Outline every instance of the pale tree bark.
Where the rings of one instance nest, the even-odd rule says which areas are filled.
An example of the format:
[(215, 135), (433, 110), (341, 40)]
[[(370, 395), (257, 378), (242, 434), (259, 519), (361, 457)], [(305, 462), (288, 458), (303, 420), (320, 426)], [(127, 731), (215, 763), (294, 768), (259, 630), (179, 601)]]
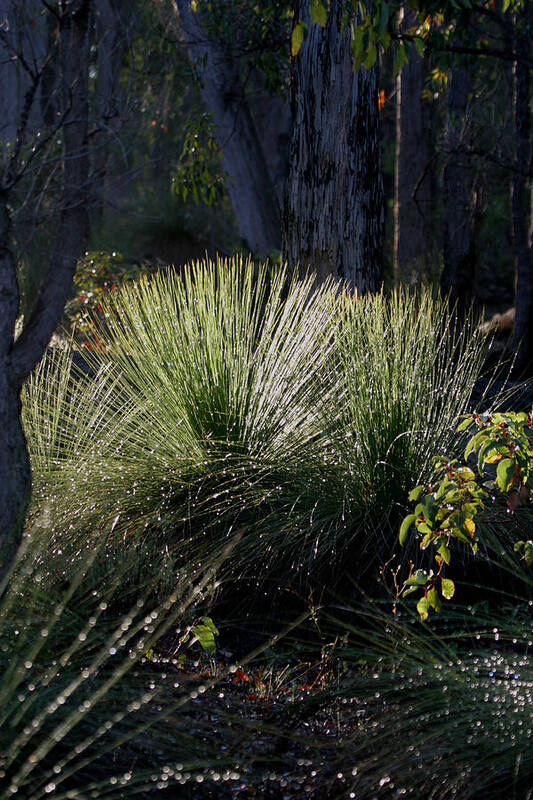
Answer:
[(460, 310), (466, 310), (473, 297), (476, 273), (476, 203), (475, 180), (472, 160), (469, 153), (472, 143), (471, 121), (469, 113), (469, 101), (473, 85), (472, 75), (467, 69), (459, 65), (453, 66), (448, 99), (448, 115), (446, 137), (446, 163), (444, 171), (445, 224), (444, 231), (443, 262), (443, 272), (441, 278), (441, 289), (452, 303), (457, 303)]
[(250, 107), (269, 176), (274, 188), (279, 207), (282, 207), (289, 164), (289, 144), (291, 129), (291, 116), (289, 104), (279, 95), (274, 95), (268, 92), (264, 86), (261, 74), (254, 74), (252, 80), (254, 88), (250, 98)]
[[(292, 110), (293, 124), (290, 148), (288, 185), (283, 215), (283, 254), (291, 265), (314, 271), (320, 281), (329, 275), (346, 280), (361, 293), (376, 291), (382, 281), (380, 264), (383, 228), (383, 193), (377, 96), (377, 68), (354, 70), (350, 46), (350, 31), (341, 32), (341, 21), (347, 6), (343, 1), (331, 5), (325, 29), (313, 24), (292, 66)], [(299, 0), (296, 19), (308, 19), (308, 1)]]
[(121, 122), (120, 105), (121, 107), (120, 71), (125, 44), (124, 31), (124, 22), (120, 0), (93, 0), (97, 43), (97, 100), (98, 116), (97, 125), (101, 131), (93, 146), (93, 173), (94, 195), (91, 202), (92, 210), (98, 217), (102, 216), (106, 199), (108, 165), (110, 153), (108, 131), (117, 132)]
[[(400, 277), (409, 280), (415, 279), (429, 268), (433, 256), (431, 214), (432, 206), (431, 175), (432, 148), (431, 139), (431, 105), (424, 101), (422, 93), (427, 72), (427, 61), (415, 51), (398, 74), (396, 81), (396, 151), (394, 217), (394, 270), (396, 282)], [(407, 8), (402, 25), (408, 29), (415, 24), (416, 19), (413, 12)]]
[(173, 0), (174, 9), (178, 12), (190, 59), (197, 69), (203, 84), (201, 91), (202, 99), (207, 109), (213, 114), (216, 126), (218, 144), (222, 152), (224, 168), (229, 177), (227, 189), (234, 210), (239, 231), (250, 250), (260, 255), (265, 255), (280, 248), (280, 229), (279, 208), (260, 141), (245, 95), (237, 60), (226, 53), (223, 43), (209, 39), (202, 27), (200, 11), (191, 11), (190, 0)]
[[(515, 148), (515, 170), (513, 174), (511, 190), (512, 222), (512, 237), (516, 271), (515, 317), (512, 346), (516, 357), (515, 366), (517, 372), (529, 375), (533, 375), (533, 230), (528, 230), (530, 206), (526, 174), (533, 166), (531, 141), (530, 106), (530, 73), (526, 64), (531, 55), (531, 41), (530, 36), (523, 34), (517, 38), (515, 45), (519, 59), (513, 64), (513, 113)], [(532, 10), (526, 8), (525, 14), (529, 14), (529, 21), (533, 18)]]
[[(61, 219), (51, 264), (29, 321), (18, 340), (14, 343), (14, 329), (19, 300), (15, 263), (10, 247), (10, 230), (8, 204), (10, 189), (17, 177), (6, 173), (0, 192), (0, 577), (8, 571), (13, 561), (20, 538), (31, 489), (31, 479), (27, 451), (20, 421), (20, 391), (23, 381), (41, 358), (58, 323), (71, 287), (77, 260), (83, 252), (88, 231), (87, 210), (88, 148), (88, 39), (90, 0), (61, 0), (58, 7), (60, 19), (60, 67), (62, 94), (63, 146), (63, 189), (61, 205)], [(24, 173), (24, 165), (19, 165), (19, 176)], [(19, 136), (25, 132), (18, 126)]]

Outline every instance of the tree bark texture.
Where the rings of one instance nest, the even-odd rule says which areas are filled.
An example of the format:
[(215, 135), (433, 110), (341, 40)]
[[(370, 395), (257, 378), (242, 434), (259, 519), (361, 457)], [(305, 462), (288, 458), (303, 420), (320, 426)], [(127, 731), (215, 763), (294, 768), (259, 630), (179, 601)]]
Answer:
[[(291, 94), (293, 123), (290, 150), (288, 183), (283, 215), (283, 255), (292, 266), (314, 271), (320, 281), (329, 275), (346, 280), (361, 293), (376, 291), (382, 281), (380, 264), (383, 230), (383, 192), (377, 95), (377, 68), (354, 72), (350, 46), (350, 31), (341, 32), (341, 22), (345, 9), (345, 2), (331, 4), (326, 26), (310, 25), (308, 36), (293, 62)], [(307, 0), (299, 0), (296, 18), (309, 20)]]
[(472, 77), (466, 68), (456, 65), (452, 69), (451, 82), (448, 99), (448, 116), (446, 136), (447, 159), (444, 171), (445, 220), (443, 254), (443, 272), (441, 278), (441, 288), (444, 294), (450, 298), (451, 302), (457, 302), (463, 310), (469, 305), (473, 296), (476, 273), (476, 209), (474, 172), (471, 157), (468, 152), (471, 145), (471, 130), (468, 115), (469, 97), (472, 91)]
[(21, 538), (22, 527), (29, 501), (31, 485), (30, 465), (20, 418), (20, 387), (13, 382), (11, 358), (13, 338), (19, 303), (19, 296), (15, 261), (10, 248), (10, 222), (6, 192), (0, 192), (0, 584), (13, 561)]
[[(430, 260), (433, 256), (431, 244), (431, 212), (432, 208), (431, 173), (432, 146), (431, 139), (431, 108), (429, 103), (424, 101), (422, 96), (427, 68), (427, 61), (414, 51), (398, 75), (396, 82), (396, 152), (394, 218), (394, 271), (396, 281), (400, 278), (411, 280), (430, 267)], [(415, 24), (415, 15), (408, 8), (404, 18), (405, 27), (410, 28)]]
[(250, 101), (250, 107), (269, 175), (275, 191), (278, 207), (282, 207), (289, 165), (289, 144), (291, 128), (291, 117), (289, 103), (278, 95), (271, 95), (264, 86), (261, 74), (255, 74), (252, 79), (254, 88)]
[(66, 301), (70, 293), (77, 262), (84, 252), (89, 230), (88, 204), (89, 190), (88, 119), (89, 16), (91, 0), (63, 0), (60, 4), (61, 51), (60, 55), (63, 123), (63, 185), (59, 228), (50, 266), (44, 280), (30, 318), (15, 345), (13, 352), (13, 366), (15, 381), (19, 386), (41, 358), (59, 322)]
[(103, 131), (96, 138), (92, 156), (93, 176), (91, 182), (94, 186), (91, 207), (98, 217), (102, 216), (106, 199), (106, 182), (110, 152), (108, 144), (109, 138), (106, 134), (109, 128), (116, 130), (120, 125), (120, 112), (121, 98), (119, 78), (125, 43), (121, 10), (119, 0), (93, 0), (96, 26), (96, 36), (98, 44), (97, 59), (97, 86), (98, 126)]
[(279, 208), (265, 158), (249, 107), (246, 100), (237, 61), (226, 53), (222, 43), (209, 40), (201, 25), (201, 12), (191, 11), (190, 0), (172, 0), (179, 16), (191, 62), (196, 65), (203, 83), (202, 98), (206, 107), (214, 116), (217, 132), (217, 141), (223, 155), (224, 168), (229, 177), (227, 189), (235, 214), (240, 234), (252, 252), (261, 255), (266, 255), (280, 248), (280, 227)]
[[(512, 222), (512, 237), (516, 269), (515, 320), (512, 345), (516, 358), (515, 364), (517, 372), (533, 375), (533, 231), (529, 231), (528, 219), (530, 208), (526, 175), (526, 171), (531, 168), (532, 162), (531, 133), (529, 104), (530, 100), (530, 72), (524, 61), (531, 55), (531, 42), (529, 37), (522, 35), (516, 42), (517, 52), (522, 58), (513, 64), (513, 114), (515, 145), (515, 163), (524, 168), (524, 173), (517, 170), (513, 174), (511, 190)], [(533, 13), (529, 10), (530, 18)]]
[(42, 356), (58, 323), (70, 290), (77, 261), (84, 249), (87, 233), (88, 121), (88, 37), (90, 0), (63, 0), (59, 5), (60, 15), (62, 110), (64, 120), (63, 131), (63, 186), (61, 220), (51, 265), (28, 324), (14, 343), (14, 331), (19, 305), (19, 295), (15, 262), (10, 246), (9, 196), (6, 187), (0, 187), (0, 578), (8, 572), (20, 542), (31, 490), (30, 464), (20, 418), (20, 390), (23, 382)]

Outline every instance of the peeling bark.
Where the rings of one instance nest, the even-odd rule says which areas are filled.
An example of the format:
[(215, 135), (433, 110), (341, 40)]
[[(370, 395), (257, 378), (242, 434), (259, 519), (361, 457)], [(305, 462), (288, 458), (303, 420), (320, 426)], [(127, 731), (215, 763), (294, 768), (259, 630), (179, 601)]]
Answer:
[[(344, 279), (361, 293), (376, 291), (381, 281), (380, 263), (383, 229), (383, 192), (377, 95), (377, 68), (353, 70), (349, 31), (341, 33), (341, 23), (346, 3), (341, 2), (331, 5), (325, 29), (313, 24), (292, 66), (292, 109), (293, 125), (290, 149), (290, 168), (283, 217), (283, 254), (292, 266), (313, 270), (320, 281), (329, 275)], [(296, 18), (307, 19), (308, 1), (300, 0)]]

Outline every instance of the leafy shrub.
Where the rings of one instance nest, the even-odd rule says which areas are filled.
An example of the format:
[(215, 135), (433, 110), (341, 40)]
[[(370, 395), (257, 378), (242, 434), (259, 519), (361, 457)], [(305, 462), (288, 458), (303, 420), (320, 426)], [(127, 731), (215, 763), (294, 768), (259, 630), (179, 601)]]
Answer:
[[(458, 432), (474, 427), (475, 431), (466, 444), (464, 459), (475, 458), (477, 465), (477, 475), (469, 465), (458, 465), (457, 460), (436, 459), (438, 470), (442, 475), (435, 486), (419, 485), (409, 493), (409, 501), (416, 503), (415, 511), (405, 517), (400, 529), (400, 543), (405, 544), (410, 530), (414, 528), (420, 538), (420, 547), (423, 551), (430, 546), (436, 549), (437, 574), (420, 569), (408, 577), (402, 593), (404, 597), (420, 588), (424, 593), (417, 605), (421, 618), (426, 619), (432, 607), (438, 613), (442, 606), (437, 588), (440, 584), (441, 596), (449, 600), (454, 594), (454, 581), (444, 577), (444, 571), (451, 558), (451, 546), (458, 541), (468, 545), (476, 554), (479, 543), (475, 517), (481, 516), (487, 504), (496, 500), (496, 494), (504, 497), (509, 511), (513, 512), (521, 505), (528, 502), (533, 484), (533, 413), (489, 413), (469, 415), (458, 427)], [(527, 566), (533, 565), (533, 540), (518, 540), (514, 544), (515, 552), (521, 551)], [(495, 464), (494, 476), (486, 476), (486, 470)]]

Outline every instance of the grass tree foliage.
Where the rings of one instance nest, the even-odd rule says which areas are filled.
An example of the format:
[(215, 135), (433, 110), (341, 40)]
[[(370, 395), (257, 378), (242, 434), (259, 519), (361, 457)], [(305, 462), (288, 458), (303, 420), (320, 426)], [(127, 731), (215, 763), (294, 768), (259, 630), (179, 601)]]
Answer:
[(409, 487), (429, 478), (432, 454), (451, 443), (457, 418), (464, 412), (483, 359), (483, 344), (471, 319), (458, 331), (445, 304), (426, 291), (358, 298), (346, 288), (329, 282), (316, 287), (311, 276), (300, 280), (284, 270), (237, 260), (195, 263), (179, 274), (171, 270), (126, 286), (103, 299), (95, 347), (84, 355), (95, 377), (74, 374), (68, 351), (51, 354), (26, 386), (25, 419), (35, 479), (32, 523), (53, 532), (49, 561), (66, 573), (98, 530), (108, 535), (110, 550), (129, 560), (132, 583), (153, 572), (171, 583), (180, 564), (202, 564), (208, 553), (221, 546), (235, 528), (246, 532), (232, 557), (233, 573), (255, 578), (296, 576), (312, 582), (390, 554)]
[[(529, 796), (533, 766), (531, 746), (531, 575), (508, 533), (508, 515), (495, 513), (480, 524), (480, 557), (513, 577), (513, 584), (492, 592), (500, 611), (493, 612), (488, 591), (465, 610), (463, 586), (429, 628), (397, 597), (397, 616), (373, 604), (323, 599), (318, 648), (309, 638), (287, 658), (308, 673), (313, 658), (319, 675), (299, 701), (275, 706), (276, 723), (256, 705), (247, 723), (231, 724), (233, 710), (216, 687), (221, 679), (233, 688), (232, 670), (212, 664), (200, 690), (180, 660), (217, 581), (247, 577), (270, 594), (299, 582), (319, 588), (344, 571), (356, 582), (392, 555), (410, 487), (431, 482), (435, 452), (457, 452), (456, 430), (483, 362), (483, 343), (471, 318), (458, 329), (447, 305), (425, 290), (359, 298), (343, 286), (289, 275), (285, 269), (234, 260), (196, 263), (179, 274), (169, 269), (104, 296), (82, 370), (70, 347), (52, 350), (24, 387), (24, 421), (34, 476), (34, 498), (22, 550), (12, 576), (0, 588), (0, 793), (15, 797), (93, 798), (158, 795), (169, 784), (183, 797), (232, 797), (235, 774), (252, 796), (281, 771), (284, 787), (288, 742), (311, 798), (325, 796), (459, 798)], [(320, 725), (333, 714), (342, 733), (333, 743)], [(175, 661), (150, 660), (157, 647), (177, 654)], [(529, 510), (521, 507), (512, 519), (530, 526)], [(242, 671), (251, 703), (259, 690)]]
[[(121, 798), (128, 794), (146, 796), (166, 787), (166, 781), (180, 785), (181, 797), (195, 797), (195, 790), (186, 788), (199, 775), (210, 778), (206, 765), (217, 763), (219, 771), (234, 765), (220, 753), (204, 729), (205, 722), (196, 717), (192, 734), (187, 709), (198, 693), (177, 678), (178, 657), (152, 662), (152, 654), (160, 639), (189, 622), (194, 629), (196, 606), (218, 565), (214, 559), (197, 578), (185, 573), (175, 580), (172, 589), (154, 605), (141, 590), (122, 614), (112, 612), (114, 594), (120, 592), (123, 572), (117, 569), (100, 590), (93, 590), (87, 580), (103, 540), (92, 540), (92, 550), (79, 559), (68, 584), (50, 587), (43, 579), (39, 536), (26, 533), (10, 578), (0, 585), (0, 796), (38, 800), (47, 796), (62, 800), (97, 798)], [(218, 682), (214, 679), (204, 684), (202, 692), (209, 691)], [(152, 737), (157, 729), (157, 747)]]

